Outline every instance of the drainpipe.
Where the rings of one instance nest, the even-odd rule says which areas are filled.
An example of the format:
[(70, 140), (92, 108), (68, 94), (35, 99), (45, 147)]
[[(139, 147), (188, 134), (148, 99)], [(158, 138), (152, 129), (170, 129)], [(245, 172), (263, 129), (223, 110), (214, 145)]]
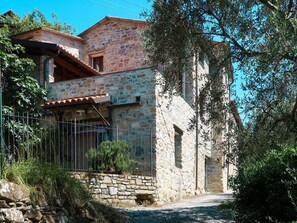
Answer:
[(198, 58), (197, 53), (196, 51), (195, 58), (195, 94), (195, 120), (196, 138), (195, 142), (196, 140), (196, 184), (195, 188), (196, 192), (198, 191), (199, 187), (198, 183), (199, 169), (199, 165), (198, 167), (199, 161), (199, 135), (198, 137), (199, 131), (199, 122), (198, 99), (199, 99), (198, 96), (199, 91), (198, 84)]

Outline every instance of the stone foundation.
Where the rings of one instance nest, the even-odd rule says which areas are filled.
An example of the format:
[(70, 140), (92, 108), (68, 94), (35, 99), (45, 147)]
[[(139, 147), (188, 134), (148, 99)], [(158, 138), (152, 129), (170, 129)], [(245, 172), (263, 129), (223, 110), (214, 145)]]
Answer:
[[(104, 203), (135, 205), (142, 202), (152, 201), (156, 202), (158, 201), (156, 185), (156, 178), (148, 176), (124, 175), (111, 174), (91, 173), (77, 173), (72, 174), (91, 190), (93, 198)], [(146, 200), (142, 200), (143, 197)]]

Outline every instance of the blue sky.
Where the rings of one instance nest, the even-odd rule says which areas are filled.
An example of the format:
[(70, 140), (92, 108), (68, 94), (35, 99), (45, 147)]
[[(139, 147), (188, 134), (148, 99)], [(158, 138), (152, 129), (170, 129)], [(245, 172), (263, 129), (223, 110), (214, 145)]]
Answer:
[(26, 14), (31, 12), (35, 9), (39, 10), (50, 20), (52, 12), (58, 16), (59, 20), (71, 25), (76, 28), (76, 34), (80, 33), (100, 20), (106, 16), (114, 16), (127, 18), (134, 19), (145, 19), (140, 17), (140, 13), (145, 10), (149, 10), (152, 3), (145, 0), (0, 0), (0, 13), (3, 13), (9, 10), (13, 11), (21, 17)]
[[(3, 13), (9, 10), (13, 11), (21, 17), (26, 14), (31, 12), (35, 9), (40, 10), (50, 21), (52, 13), (54, 13), (58, 16), (59, 20), (68, 24), (76, 28), (76, 34), (80, 33), (106, 16), (113, 16), (134, 19), (145, 19), (139, 15), (144, 11), (151, 9), (152, 1), (144, 0), (0, 0), (0, 13)], [(241, 80), (240, 78), (235, 81), (235, 90), (242, 99), (243, 93), (240, 87)], [(242, 75), (234, 75), (239, 77)]]

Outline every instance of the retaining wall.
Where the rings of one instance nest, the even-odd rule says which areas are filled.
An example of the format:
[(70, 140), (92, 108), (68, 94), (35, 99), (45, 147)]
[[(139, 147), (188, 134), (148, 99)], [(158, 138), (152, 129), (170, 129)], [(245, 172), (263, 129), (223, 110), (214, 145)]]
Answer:
[(146, 202), (147, 200), (157, 202), (158, 200), (156, 185), (156, 178), (148, 176), (124, 175), (111, 174), (91, 173), (77, 173), (72, 174), (91, 190), (93, 198), (100, 201), (105, 203), (134, 205), (140, 202)]

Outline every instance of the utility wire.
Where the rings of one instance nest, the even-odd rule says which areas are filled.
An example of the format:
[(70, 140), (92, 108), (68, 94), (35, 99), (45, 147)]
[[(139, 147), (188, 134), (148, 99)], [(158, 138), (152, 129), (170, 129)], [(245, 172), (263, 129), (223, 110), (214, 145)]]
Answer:
[(109, 8), (114, 10), (119, 11), (123, 13), (128, 14), (132, 16), (134, 16), (136, 15), (123, 10), (110, 6), (106, 5), (103, 4), (93, 0), (88, 0), (91, 2), (95, 4), (97, 4), (104, 7)]
[(128, 0), (121, 0), (123, 1), (133, 5), (144, 9), (149, 9), (143, 6)]
[(102, 0), (100, 1), (104, 1), (111, 4), (116, 6), (119, 7), (129, 10), (136, 13), (140, 13), (137, 11), (132, 9), (119, 4), (106, 0)]

